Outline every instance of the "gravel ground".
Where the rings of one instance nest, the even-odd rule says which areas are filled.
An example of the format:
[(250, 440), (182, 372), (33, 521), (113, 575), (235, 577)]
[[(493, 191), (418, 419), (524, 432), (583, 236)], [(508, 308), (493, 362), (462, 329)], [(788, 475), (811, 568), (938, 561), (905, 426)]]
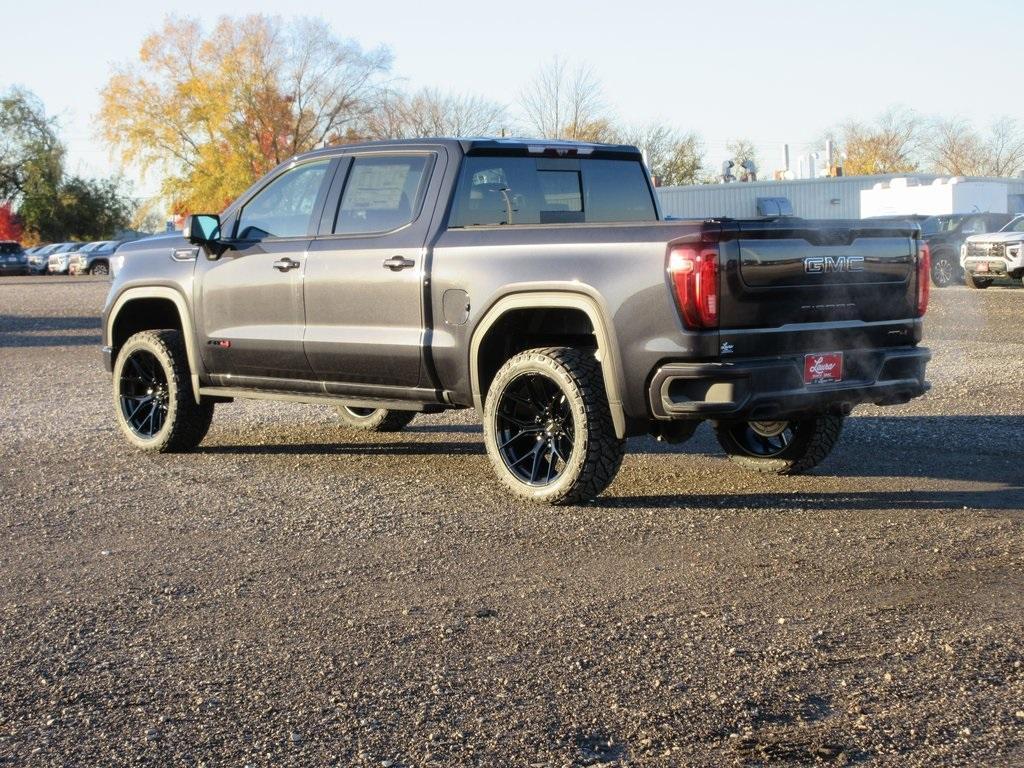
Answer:
[(0, 288), (0, 765), (173, 765), (505, 766), (1024, 765), (1024, 289), (936, 290), (925, 334), (934, 352), (931, 394), (904, 407), (858, 409), (832, 457), (809, 477), (764, 479), (745, 474), (723, 458), (705, 426), (690, 443), (670, 450), (648, 439), (635, 440), (617, 481), (596, 504), (560, 509), (530, 507), (509, 499), (492, 477), (471, 412), (418, 418), (406, 432), (371, 439), (342, 431), (325, 408), (252, 402), (219, 406), (210, 434), (196, 455), (153, 456), (132, 452), (114, 428), (109, 378), (100, 367), (98, 313), (108, 285), (92, 278), (7, 278)]

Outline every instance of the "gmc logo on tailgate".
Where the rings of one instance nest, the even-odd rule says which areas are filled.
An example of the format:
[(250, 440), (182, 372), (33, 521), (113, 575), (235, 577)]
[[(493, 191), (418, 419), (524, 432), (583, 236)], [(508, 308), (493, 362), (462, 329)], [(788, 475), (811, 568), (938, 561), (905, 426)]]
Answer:
[(864, 271), (864, 257), (860, 256), (825, 256), (823, 257), (808, 257), (804, 259), (804, 268), (806, 273), (813, 274), (819, 274)]

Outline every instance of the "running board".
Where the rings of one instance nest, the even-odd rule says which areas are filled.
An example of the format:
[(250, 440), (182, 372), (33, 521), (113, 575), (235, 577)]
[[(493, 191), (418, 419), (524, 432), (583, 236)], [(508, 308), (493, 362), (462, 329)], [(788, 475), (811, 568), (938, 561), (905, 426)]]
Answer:
[(412, 411), (426, 413), (436, 413), (445, 410), (445, 405), (426, 403), (405, 400), (362, 398), (349, 395), (338, 395), (290, 392), (273, 390), (230, 387), (204, 386), (199, 388), (199, 396), (219, 400), (228, 400), (236, 398), (265, 400), (335, 406), (345, 406), (365, 408)]

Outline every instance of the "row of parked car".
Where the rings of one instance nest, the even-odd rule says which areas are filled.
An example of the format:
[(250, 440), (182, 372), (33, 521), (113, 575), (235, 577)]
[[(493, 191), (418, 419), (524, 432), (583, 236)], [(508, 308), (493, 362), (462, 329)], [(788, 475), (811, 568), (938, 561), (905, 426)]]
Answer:
[(1021, 279), (1024, 275), (1024, 214), (980, 213), (940, 215), (888, 216), (877, 218), (909, 220), (919, 225), (924, 239), (929, 245), (931, 256), (931, 275), (933, 284), (939, 287), (964, 284), (971, 288), (986, 288), (997, 278)]
[(45, 274), (66, 274), (77, 275), (84, 274), (107, 275), (111, 274), (113, 257), (118, 246), (125, 241), (111, 240), (88, 242), (66, 242), (41, 245), (25, 249), (18, 243), (13, 241), (0, 241), (0, 274), (16, 275)]

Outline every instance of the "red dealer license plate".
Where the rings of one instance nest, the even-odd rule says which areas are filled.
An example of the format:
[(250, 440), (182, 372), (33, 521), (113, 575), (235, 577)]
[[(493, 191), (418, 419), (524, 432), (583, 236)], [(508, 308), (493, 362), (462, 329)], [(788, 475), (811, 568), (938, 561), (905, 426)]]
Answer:
[(838, 382), (842, 380), (843, 370), (843, 355), (840, 351), (836, 353), (812, 354), (805, 355), (804, 376), (805, 383), (814, 384)]

